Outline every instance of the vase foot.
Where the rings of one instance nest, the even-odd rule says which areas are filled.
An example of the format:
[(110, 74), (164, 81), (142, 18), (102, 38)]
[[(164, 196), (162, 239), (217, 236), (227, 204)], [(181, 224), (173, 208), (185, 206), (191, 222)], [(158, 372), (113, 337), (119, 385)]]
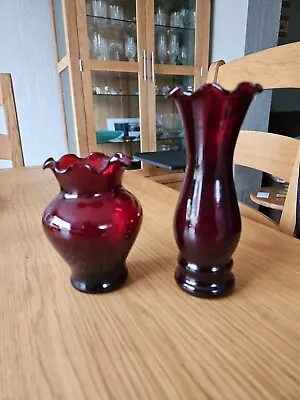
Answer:
[(175, 271), (175, 280), (181, 289), (194, 296), (206, 298), (223, 297), (230, 294), (233, 291), (235, 283), (235, 278), (232, 272), (233, 261), (232, 260), (227, 264), (215, 266), (198, 266), (181, 259)]
[(126, 267), (125, 267), (121, 274), (115, 279), (107, 281), (103, 280), (104, 281), (91, 281), (90, 279), (84, 280), (86, 279), (76, 279), (71, 276), (70, 281), (74, 288), (81, 292), (92, 294), (97, 294), (110, 292), (118, 289), (123, 286), (127, 279), (128, 275), (128, 271)]

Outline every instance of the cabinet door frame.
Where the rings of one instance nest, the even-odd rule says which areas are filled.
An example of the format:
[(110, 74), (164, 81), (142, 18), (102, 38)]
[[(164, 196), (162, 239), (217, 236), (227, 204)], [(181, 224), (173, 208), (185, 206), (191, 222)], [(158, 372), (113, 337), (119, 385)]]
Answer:
[(211, 15), (211, 4), (212, 0), (196, 0), (195, 37), (195, 49), (194, 66), (195, 70), (194, 75), (194, 87), (197, 88), (206, 83), (209, 64), (210, 44)]
[[(210, 22), (211, 8), (211, 0), (195, 0), (196, 8), (194, 59), (194, 65), (181, 65), (155, 64), (153, 61), (153, 56), (155, 53), (155, 29), (154, 18), (155, 0), (146, 0), (146, 8), (147, 18), (146, 22), (147, 38), (148, 70), (152, 72), (148, 80), (148, 101), (149, 123), (149, 151), (156, 151), (157, 147), (156, 138), (156, 97), (155, 78), (156, 74), (194, 76), (194, 87), (197, 88), (206, 82), (206, 77), (208, 69), (209, 59)], [(166, 171), (149, 165), (145, 165), (146, 176), (175, 174), (179, 171)]]
[[(73, 0), (61, 0), (66, 48), (66, 55), (59, 60), (58, 59), (57, 66), (59, 76), (63, 71), (67, 69), (69, 73), (69, 78), (71, 97), (75, 134), (76, 145), (79, 156), (86, 156), (88, 153), (88, 144), (86, 132), (86, 122), (85, 117), (82, 80), (79, 61), (80, 60), (79, 53), (79, 47), (77, 29), (77, 11)], [(54, 20), (54, 0), (52, 0), (53, 22)]]
[[(209, 51), (210, 29), (211, 7), (211, 0), (196, 0), (195, 38), (194, 57), (194, 65), (189, 66), (185, 66), (162, 64), (155, 64), (153, 61), (153, 55), (155, 51), (155, 29), (154, 18), (155, 0), (146, 0), (147, 21), (146, 19), (147, 41), (148, 69), (151, 73), (150, 79), (148, 79), (148, 96), (149, 128), (149, 151), (156, 151), (157, 146), (156, 139), (156, 101), (155, 74), (193, 76), (195, 89), (199, 87), (206, 82), (206, 78), (209, 64)], [(150, 176), (161, 174), (156, 167), (147, 166), (147, 175)], [(164, 174), (176, 173), (177, 171), (172, 172), (164, 171)]]
[(141, 151), (156, 151), (156, 109), (155, 74), (178, 75), (194, 75), (195, 89), (205, 82), (208, 68), (209, 52), (211, 0), (196, 0), (195, 47), (194, 66), (153, 65), (153, 58), (155, 43), (154, 12), (154, 0), (136, 1), (137, 37), (137, 44), (138, 62), (133, 63), (127, 62), (91, 60), (89, 52), (85, 0), (62, 0), (66, 47), (67, 55), (58, 61), (58, 72), (60, 73), (68, 67), (70, 78), (70, 84), (76, 141), (79, 155), (84, 156), (90, 152), (98, 149), (96, 140), (91, 75), (91, 71), (101, 70), (106, 71), (137, 72), (140, 93), (139, 100), (139, 110), (141, 134)]
[(147, 82), (145, 74), (144, 61), (146, 37), (146, 33), (144, 28), (146, 19), (145, 8), (139, 0), (136, 0), (137, 41), (137, 53), (138, 61), (134, 62), (105, 60), (96, 60), (90, 59), (87, 30), (86, 11), (85, 0), (75, 0), (77, 12), (78, 39), (79, 45), (79, 55), (83, 65), (82, 78), (83, 93), (85, 109), (86, 129), (86, 133), (88, 140), (89, 151), (98, 151), (96, 139), (92, 89), (91, 74), (92, 71), (123, 72), (133, 72), (137, 73), (139, 88), (139, 107), (140, 129), (140, 145), (141, 151), (148, 151), (149, 146), (148, 141), (148, 123), (147, 100), (148, 96), (147, 89)]

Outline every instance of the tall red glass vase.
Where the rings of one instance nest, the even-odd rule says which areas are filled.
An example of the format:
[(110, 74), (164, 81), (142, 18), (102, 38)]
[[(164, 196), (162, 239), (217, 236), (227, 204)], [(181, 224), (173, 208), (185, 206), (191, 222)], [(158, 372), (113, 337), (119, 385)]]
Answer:
[(101, 153), (92, 153), (86, 158), (79, 158), (72, 154), (65, 155), (56, 162), (51, 158), (46, 161), (43, 167), (51, 169), (59, 183), (61, 191), (46, 208), (42, 219), (45, 233), (47, 237), (71, 268), (71, 283), (79, 291), (90, 293), (100, 293), (114, 290), (123, 285), (126, 280), (128, 273), (126, 265), (126, 259), (133, 244), (139, 232), (142, 220), (142, 208), (135, 196), (123, 188), (122, 181), (124, 170), (130, 163), (130, 159), (121, 153), (115, 153), (111, 158)]
[(186, 143), (187, 163), (186, 172), (174, 219), (174, 227), (175, 237), (179, 250), (178, 265), (175, 271), (175, 278), (179, 286), (190, 294), (201, 297), (214, 297), (227, 295), (233, 290), (235, 281), (232, 271), (232, 256), (239, 242), (241, 229), (241, 220), (233, 177), (233, 157), (235, 146), (240, 128), (254, 95), (262, 90), (261, 86), (248, 83), (242, 83), (232, 92), (228, 92), (216, 84), (207, 84), (194, 93), (184, 92), (182, 88), (177, 88), (171, 91), (169, 96), (175, 100), (183, 120)]

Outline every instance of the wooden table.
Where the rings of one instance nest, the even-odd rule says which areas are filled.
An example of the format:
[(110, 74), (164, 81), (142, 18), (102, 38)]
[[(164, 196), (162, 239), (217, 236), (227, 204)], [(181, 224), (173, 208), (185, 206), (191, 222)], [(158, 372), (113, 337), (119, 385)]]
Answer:
[(73, 289), (69, 283), (69, 269), (43, 235), (40, 221), (43, 209), (58, 191), (58, 186), (50, 172), (37, 169), (0, 171), (0, 224), (1, 228), (0, 285), (0, 400), (91, 400), (120, 399), (125, 400), (170, 399), (175, 400), (300, 399), (300, 242), (279, 232), (247, 220), (243, 220), (243, 230), (241, 242), (234, 256), (237, 285), (235, 293), (227, 298), (216, 300), (205, 300), (188, 296), (176, 286), (173, 276), (177, 252), (172, 233), (172, 219), (178, 192), (128, 172), (124, 179), (124, 185), (138, 196), (144, 208), (144, 223), (138, 239), (128, 259), (130, 279), (123, 289), (113, 293), (97, 296), (81, 294)]

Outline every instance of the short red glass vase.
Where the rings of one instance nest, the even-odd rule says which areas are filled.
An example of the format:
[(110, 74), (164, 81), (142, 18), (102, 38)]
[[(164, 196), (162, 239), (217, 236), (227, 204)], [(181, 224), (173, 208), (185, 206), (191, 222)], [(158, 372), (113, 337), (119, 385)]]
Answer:
[(135, 196), (123, 188), (122, 179), (125, 168), (129, 166), (131, 160), (122, 153), (116, 153), (111, 157), (96, 152), (91, 154), (86, 158), (80, 158), (72, 154), (66, 154), (56, 162), (51, 158), (45, 161), (43, 168), (48, 168), (52, 170), (60, 186), (61, 191), (46, 208), (42, 219), (44, 230), (47, 237), (71, 268), (71, 284), (80, 291), (90, 293), (100, 293), (114, 290), (122, 286), (126, 280), (128, 273), (126, 265), (126, 259), (138, 235), (142, 221), (142, 208)]
[(216, 84), (207, 84), (194, 93), (186, 92), (181, 88), (176, 88), (170, 92), (169, 97), (173, 98), (177, 104), (183, 120), (186, 143), (187, 163), (185, 178), (175, 214), (174, 225), (175, 238), (179, 249), (178, 264), (175, 273), (175, 278), (179, 286), (190, 294), (201, 297), (214, 297), (227, 295), (234, 289), (235, 278), (232, 272), (232, 256), (239, 242), (241, 230), (241, 218), (235, 188), (233, 176), (233, 155), (240, 128), (254, 95), (262, 90), (261, 86), (248, 83), (242, 83), (232, 92), (228, 92)]

